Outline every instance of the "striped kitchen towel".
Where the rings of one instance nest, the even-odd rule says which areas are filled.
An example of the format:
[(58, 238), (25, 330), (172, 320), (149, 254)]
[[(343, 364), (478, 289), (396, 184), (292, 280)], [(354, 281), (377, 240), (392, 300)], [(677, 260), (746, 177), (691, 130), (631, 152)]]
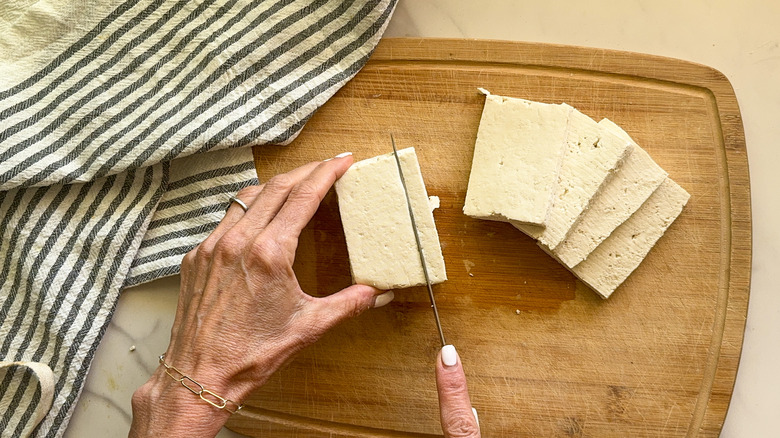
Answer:
[[(33, 434), (50, 437), (63, 435), (121, 288), (177, 273), (181, 257), (209, 233), (224, 214), (227, 196), (256, 181), (250, 145), (290, 143), (315, 111), (364, 65), (390, 19), (396, 0), (178, 0), (80, 0), (8, 0), (0, 3), (0, 278), (0, 361), (42, 363), (53, 370), (53, 405)], [(34, 424), (43, 391), (28, 367), (12, 366), (0, 369), (0, 430), (3, 436), (20, 436)]]

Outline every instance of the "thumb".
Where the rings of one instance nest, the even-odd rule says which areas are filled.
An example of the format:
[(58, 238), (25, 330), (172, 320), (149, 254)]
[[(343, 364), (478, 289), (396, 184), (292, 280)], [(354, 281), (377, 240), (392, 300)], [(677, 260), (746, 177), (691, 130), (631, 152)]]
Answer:
[(359, 315), (370, 308), (380, 307), (389, 303), (394, 297), (393, 291), (383, 291), (370, 286), (357, 284), (348, 287), (338, 292), (328, 296), (317, 299), (314, 303), (315, 308), (314, 313), (318, 322), (319, 327), (323, 333), (329, 330), (345, 320)]
[(479, 427), (476, 417), (476, 412), (471, 405), (465, 376), (460, 359), (453, 345), (444, 346), (438, 356), (436, 368), (436, 380), (439, 398), (441, 424), (445, 438), (476, 438), (481, 436)]

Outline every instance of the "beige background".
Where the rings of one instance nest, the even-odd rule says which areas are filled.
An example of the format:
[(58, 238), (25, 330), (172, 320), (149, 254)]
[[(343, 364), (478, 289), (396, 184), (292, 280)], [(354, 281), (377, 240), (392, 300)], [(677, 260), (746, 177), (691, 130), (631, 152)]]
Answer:
[[(780, 375), (777, 371), (780, 355), (780, 289), (771, 273), (780, 258), (780, 232), (777, 227), (780, 210), (780, 197), (774, 192), (780, 185), (780, 35), (777, 28), (780, 17), (780, 3), (772, 0), (734, 1), (609, 1), (605, 0), (536, 2), (512, 0), (475, 1), (459, 0), (401, 0), (385, 36), (390, 37), (413, 36), (496, 39), (566, 44), (649, 53), (701, 63), (718, 69), (728, 77), (734, 87), (743, 115), (751, 177), (754, 246), (752, 286), (744, 346), (737, 381), (722, 437), (777, 437), (776, 417), (780, 399)], [(66, 436), (126, 436), (130, 422), (130, 397), (134, 389), (144, 382), (156, 365), (156, 356), (165, 349), (176, 303), (178, 278), (169, 278), (125, 291), (120, 299), (116, 314), (100, 348)], [(235, 436), (226, 430), (221, 436)]]

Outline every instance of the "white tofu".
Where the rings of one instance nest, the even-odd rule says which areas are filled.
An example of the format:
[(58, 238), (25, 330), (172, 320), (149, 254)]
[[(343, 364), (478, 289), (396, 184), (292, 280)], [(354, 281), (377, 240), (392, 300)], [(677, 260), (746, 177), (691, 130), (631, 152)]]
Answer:
[(611, 233), (585, 260), (570, 270), (603, 298), (608, 298), (640, 264), (655, 244), (681, 212), (690, 196), (683, 188), (667, 177), (663, 182), (633, 215)]
[(529, 227), (514, 221), (511, 223), (537, 240), (539, 244), (544, 246), (549, 250), (553, 250), (560, 244), (588, 207), (591, 200), (608, 180), (614, 170), (624, 158), (630, 147), (630, 143), (616, 135), (587, 116), (572, 108), (569, 113), (565, 154), (558, 178), (558, 184), (546, 225), (543, 229), (538, 227)]
[(568, 114), (572, 107), (533, 102), (521, 99), (488, 95), (483, 109), (476, 142), (463, 213), (469, 216), (481, 219), (505, 221), (544, 226), (547, 220), (563, 155)]
[[(371, 285), (380, 289), (391, 289), (425, 285), (425, 279), (412, 226), (406, 199), (394, 155), (390, 153), (354, 163), (335, 185), (349, 256), (354, 283)], [(447, 279), (444, 261), (432, 211), (438, 200), (428, 198), (417, 157), (414, 148), (406, 148), (398, 151), (430, 277), (432, 283), (440, 283)]]
[(627, 155), (608, 182), (592, 199), (588, 208), (567, 234), (566, 238), (552, 251), (556, 258), (569, 268), (573, 267), (583, 260), (621, 224), (631, 216), (666, 179), (667, 173), (617, 125), (607, 119), (602, 119), (599, 124), (610, 130), (618, 136), (630, 142), (631, 146)]

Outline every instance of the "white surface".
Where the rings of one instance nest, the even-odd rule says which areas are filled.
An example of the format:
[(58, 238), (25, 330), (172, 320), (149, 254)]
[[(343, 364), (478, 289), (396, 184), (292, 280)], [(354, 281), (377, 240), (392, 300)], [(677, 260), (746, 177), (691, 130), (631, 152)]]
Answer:
[[(602, 0), (557, 2), (445, 0), (439, 1), (407, 0), (401, 2), (385, 36), (460, 37), (545, 42), (642, 52), (693, 61), (716, 68), (726, 75), (734, 87), (743, 117), (751, 176), (753, 224), (753, 277), (744, 346), (737, 381), (722, 437), (777, 437), (776, 419), (780, 398), (780, 375), (775, 364), (780, 363), (780, 295), (772, 271), (780, 258), (780, 232), (776, 218), (780, 213), (780, 197), (774, 192), (780, 184), (780, 121), (780, 34), (777, 30), (780, 2), (756, 0), (739, 2), (698, 0), (683, 2), (665, 0), (627, 1), (622, 2)], [(128, 431), (130, 398), (135, 387), (143, 383), (156, 365), (156, 356), (165, 349), (175, 307), (178, 278), (161, 280), (123, 293), (114, 319), (103, 341), (87, 380), (87, 386), (66, 435), (70, 437), (123, 436)]]

